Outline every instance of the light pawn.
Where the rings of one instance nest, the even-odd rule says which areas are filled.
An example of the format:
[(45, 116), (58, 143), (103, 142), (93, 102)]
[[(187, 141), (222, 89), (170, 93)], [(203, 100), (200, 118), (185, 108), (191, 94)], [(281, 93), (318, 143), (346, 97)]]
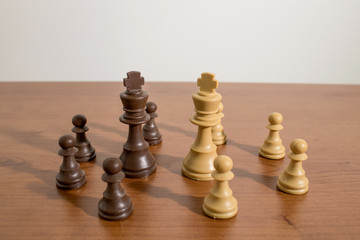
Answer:
[(301, 139), (295, 139), (290, 143), (291, 152), (289, 152), (287, 156), (290, 158), (290, 163), (284, 171), (279, 177), (277, 183), (277, 187), (282, 191), (290, 194), (299, 195), (303, 194), (307, 192), (309, 187), (309, 182), (306, 176), (305, 177), (305, 172), (302, 166), (302, 161), (305, 161), (308, 157), (306, 153), (308, 146), (305, 140)]
[(227, 219), (232, 217), (236, 215), (238, 210), (238, 205), (237, 200), (233, 197), (233, 193), (228, 184), (229, 180), (233, 179), (234, 175), (231, 171), (233, 164), (232, 160), (228, 156), (220, 155), (215, 159), (214, 163), (215, 171), (212, 172), (212, 175), (215, 180), (215, 186), (211, 190), (209, 194), (205, 198), (203, 204), (203, 210), (206, 215), (213, 218), (223, 219)]
[(223, 112), (223, 108), (224, 108), (222, 103), (220, 103), (218, 109), (217, 116), (219, 117), (220, 121), (216, 126), (212, 127), (212, 138), (215, 145), (223, 145), (226, 143), (227, 139), (227, 137), (225, 133), (224, 132), (224, 128), (222, 124), (221, 125), (221, 120), (224, 116)]
[(269, 115), (268, 120), (270, 124), (266, 126), (270, 130), (268, 135), (261, 147), (260, 146), (259, 154), (263, 157), (270, 159), (276, 160), (284, 158), (285, 154), (285, 147), (283, 146), (281, 138), (280, 139), (279, 131), (283, 129), (283, 127), (281, 124), (283, 120), (283, 118), (281, 114), (277, 112), (274, 112)]

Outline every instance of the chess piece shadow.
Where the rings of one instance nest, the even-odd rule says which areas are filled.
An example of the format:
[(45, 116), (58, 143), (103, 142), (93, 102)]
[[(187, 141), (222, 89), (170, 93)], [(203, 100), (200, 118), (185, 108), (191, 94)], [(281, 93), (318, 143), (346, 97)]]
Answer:
[(142, 193), (145, 193), (153, 197), (158, 198), (164, 198), (169, 199), (175, 202), (179, 205), (186, 207), (191, 211), (196, 214), (200, 215), (204, 215), (202, 212), (202, 207), (203, 197), (199, 197), (188, 195), (184, 195), (175, 193), (168, 189), (164, 187), (161, 187), (150, 185), (148, 183), (141, 181), (135, 181), (127, 184), (127, 186), (133, 189)]
[(182, 134), (186, 136), (191, 138), (195, 138), (196, 136), (196, 132), (189, 131), (185, 129), (183, 129), (179, 127), (171, 125), (164, 123), (158, 122), (157, 124), (161, 129), (165, 129), (172, 132), (177, 132)]
[(119, 128), (105, 125), (101, 123), (93, 122), (92, 122), (91, 126), (94, 128), (101, 129), (101, 130), (106, 132), (118, 134), (125, 139), (126, 139), (127, 135), (127, 132), (123, 130), (120, 129), (120, 126)]
[(229, 145), (239, 148), (239, 149), (247, 152), (255, 156), (257, 156), (259, 155), (258, 152), (259, 149), (258, 146), (256, 146), (245, 144), (241, 144), (236, 142), (231, 139), (228, 139), (227, 141), (227, 145)]
[(270, 176), (257, 174), (251, 173), (248, 171), (244, 169), (238, 168), (233, 168), (233, 172), (236, 177), (245, 177), (253, 180), (265, 186), (274, 191), (277, 191), (276, 187), (277, 177), (278, 176)]
[(175, 174), (181, 176), (181, 169), (179, 169), (179, 164), (180, 166), (183, 160), (181, 157), (176, 157), (165, 154), (153, 154), (156, 159), (158, 165), (165, 168)]

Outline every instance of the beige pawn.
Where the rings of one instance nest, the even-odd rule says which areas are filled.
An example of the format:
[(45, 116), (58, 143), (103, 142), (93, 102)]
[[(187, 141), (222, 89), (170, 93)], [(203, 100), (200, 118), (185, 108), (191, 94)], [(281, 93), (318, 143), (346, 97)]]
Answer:
[(305, 175), (305, 172), (302, 166), (302, 161), (306, 160), (308, 157), (306, 153), (308, 146), (305, 140), (301, 139), (295, 139), (290, 143), (291, 152), (287, 156), (291, 159), (290, 163), (283, 173), (279, 177), (277, 183), (277, 187), (282, 191), (291, 194), (299, 195), (303, 194), (307, 192), (309, 187), (309, 182)]
[(191, 145), (190, 150), (183, 162), (182, 169), (182, 173), (187, 177), (191, 179), (202, 181), (212, 180), (211, 172), (214, 170), (214, 161), (217, 156), (216, 150), (217, 146), (213, 143), (211, 130), (213, 126), (217, 125), (220, 121), (217, 115), (218, 107), (221, 100), (222, 96), (214, 91), (218, 86), (218, 81), (214, 79), (214, 74), (208, 73), (202, 73), (200, 78), (198, 78), (196, 85), (200, 87), (200, 91), (192, 95), (193, 100), (195, 107), (195, 114), (189, 119), (192, 123), (198, 126), (198, 133), (195, 142)]
[(215, 145), (221, 145), (225, 144), (227, 140), (226, 135), (224, 132), (224, 129), (222, 123), (221, 125), (221, 120), (224, 116), (223, 112), (222, 114), (223, 109), (223, 105), (224, 104), (220, 103), (218, 109), (217, 116), (219, 117), (220, 121), (216, 126), (212, 127), (212, 138)]
[(268, 120), (270, 124), (266, 126), (270, 131), (262, 146), (260, 147), (259, 154), (264, 157), (269, 159), (273, 159), (275, 160), (284, 158), (285, 154), (285, 148), (282, 143), (282, 141), (279, 134), (279, 131), (283, 129), (283, 126), (281, 125), (283, 118), (281, 114), (277, 112), (274, 112), (269, 115)]
[(232, 193), (233, 193), (228, 184), (229, 180), (233, 179), (234, 175), (231, 171), (233, 164), (232, 160), (228, 156), (220, 155), (215, 159), (214, 163), (215, 171), (212, 172), (212, 175), (215, 180), (215, 186), (211, 190), (209, 194), (205, 198), (203, 204), (203, 209), (204, 213), (210, 217), (214, 218), (223, 219), (227, 219), (232, 217), (236, 215), (238, 210), (238, 205), (237, 200), (233, 197)]

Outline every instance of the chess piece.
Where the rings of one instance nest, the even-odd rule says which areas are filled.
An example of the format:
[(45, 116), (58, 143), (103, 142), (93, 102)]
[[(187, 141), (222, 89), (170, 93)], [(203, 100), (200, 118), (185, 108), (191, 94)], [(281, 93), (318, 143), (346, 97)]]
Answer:
[(211, 128), (221, 122), (217, 115), (218, 107), (221, 100), (222, 96), (214, 91), (218, 86), (218, 81), (214, 79), (215, 75), (210, 73), (202, 73), (200, 78), (197, 79), (197, 84), (200, 88), (200, 90), (192, 95), (193, 100), (195, 107), (195, 114), (189, 119), (192, 123), (198, 126), (198, 133), (195, 142), (191, 145), (190, 150), (183, 162), (182, 173), (187, 177), (191, 179), (203, 181), (212, 180), (211, 172), (215, 169), (213, 163), (217, 155), (216, 151), (217, 147), (212, 140)]
[(75, 143), (74, 137), (70, 135), (65, 135), (59, 138), (59, 144), (61, 148), (58, 152), (59, 156), (63, 156), (63, 161), (59, 172), (56, 176), (56, 186), (61, 189), (67, 190), (81, 188), (86, 182), (86, 178), (85, 173), (80, 167), (79, 163), (77, 163), (74, 156), (78, 150), (74, 147)]
[(217, 116), (219, 117), (220, 121), (216, 126), (212, 127), (212, 138), (215, 145), (223, 145), (227, 142), (226, 135), (224, 132), (224, 129), (222, 123), (221, 125), (221, 120), (224, 116), (223, 112), (222, 114), (223, 109), (223, 105), (224, 104), (220, 103), (218, 109)]
[(133, 207), (131, 198), (127, 196), (125, 191), (120, 185), (121, 180), (124, 178), (124, 174), (125, 173), (121, 172), (122, 164), (118, 159), (114, 158), (109, 158), (103, 161), (103, 168), (105, 172), (102, 176), (102, 180), (107, 183), (107, 187), (103, 194), (103, 198), (99, 201), (98, 206), (98, 213), (100, 217), (106, 220), (113, 221), (119, 220), (123, 220), (129, 217), (133, 211)]
[(76, 114), (72, 119), (72, 122), (74, 126), (71, 131), (77, 134), (76, 135), (75, 147), (78, 148), (78, 152), (75, 155), (75, 157), (76, 161), (80, 163), (89, 161), (94, 160), (96, 156), (95, 151), (95, 150), (91, 145), (85, 134), (89, 129), (85, 124), (87, 123), (87, 119), (84, 115), (80, 114)]
[(144, 138), (149, 144), (150, 145), (156, 145), (162, 142), (162, 135), (161, 135), (155, 122), (155, 118), (159, 116), (158, 115), (155, 111), (157, 110), (157, 105), (153, 102), (148, 102), (146, 105), (146, 111), (149, 115), (150, 116), (150, 120), (146, 123), (144, 124), (143, 131)]
[(284, 171), (279, 177), (277, 183), (277, 187), (282, 191), (290, 194), (299, 195), (303, 194), (307, 192), (309, 187), (309, 182), (306, 176), (305, 177), (305, 172), (302, 166), (302, 161), (305, 161), (308, 157), (306, 153), (308, 146), (305, 140), (301, 139), (295, 139), (290, 143), (291, 152), (287, 155), (290, 159), (290, 163)]
[(212, 175), (215, 180), (215, 186), (211, 190), (209, 194), (205, 198), (203, 204), (203, 210), (206, 215), (213, 218), (223, 219), (227, 219), (232, 217), (236, 215), (238, 210), (238, 206), (237, 200), (233, 197), (233, 193), (228, 184), (229, 180), (233, 179), (234, 175), (231, 170), (233, 166), (233, 163), (230, 157), (224, 155), (220, 155), (215, 159), (214, 163), (215, 171), (212, 172)]
[(261, 156), (266, 158), (275, 160), (284, 158), (285, 154), (285, 148), (282, 143), (282, 141), (279, 134), (279, 131), (283, 129), (283, 126), (281, 125), (283, 118), (281, 114), (277, 112), (274, 112), (269, 115), (268, 119), (270, 124), (266, 126), (270, 131), (262, 146), (260, 148), (259, 153)]
[(149, 145), (144, 139), (142, 129), (142, 125), (150, 120), (150, 116), (145, 113), (145, 108), (148, 97), (148, 93), (142, 90), (140, 85), (144, 85), (144, 78), (140, 76), (140, 72), (133, 71), (127, 73), (127, 78), (122, 81), (127, 90), (120, 94), (120, 96), (125, 113), (119, 117), (121, 122), (129, 125), (129, 132), (127, 140), (123, 147), (123, 151), (120, 156), (123, 166), (122, 168), (127, 178), (141, 178), (148, 177), (156, 171), (156, 167), (155, 158), (148, 149)]

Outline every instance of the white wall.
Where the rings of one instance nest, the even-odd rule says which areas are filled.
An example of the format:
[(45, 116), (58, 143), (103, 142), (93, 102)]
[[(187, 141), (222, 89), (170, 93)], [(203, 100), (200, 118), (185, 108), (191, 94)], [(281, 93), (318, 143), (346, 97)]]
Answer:
[(97, 81), (120, 81), (130, 70), (140, 70), (146, 81), (195, 81), (203, 71), (213, 72), (221, 82), (229, 81), (244, 82), (360, 83), (360, 0), (305, 0), (301, 1), (285, 0), (225, 0), (221, 1), (199, 0), (159, 0), (155, 1), (119, 0), (68, 0), (0, 0), (0, 80), (43, 81), (80, 81), (84, 80)]

